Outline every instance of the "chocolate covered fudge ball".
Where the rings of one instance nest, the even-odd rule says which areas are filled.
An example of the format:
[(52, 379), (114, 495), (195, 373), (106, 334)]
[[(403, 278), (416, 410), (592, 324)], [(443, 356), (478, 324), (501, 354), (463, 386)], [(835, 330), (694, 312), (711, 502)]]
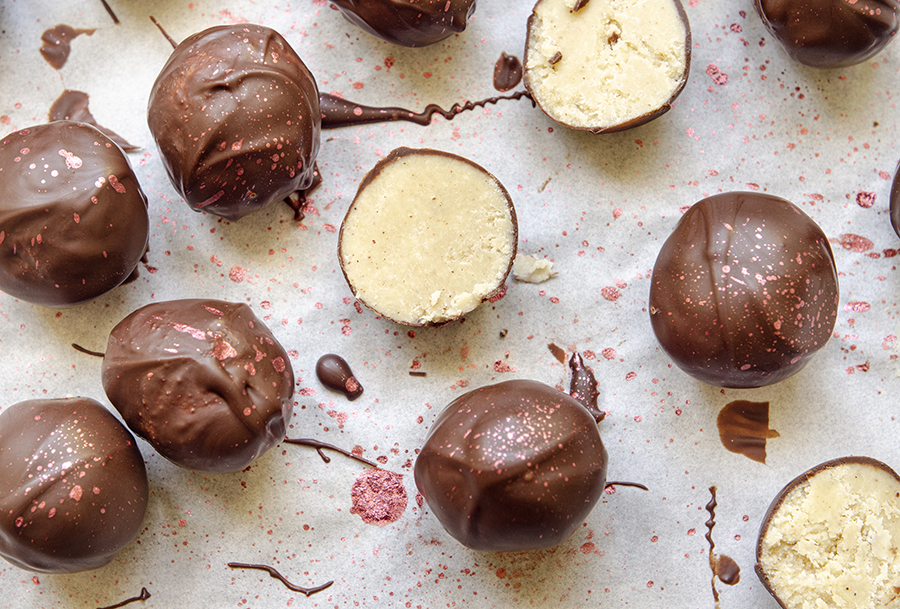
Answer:
[(756, 572), (766, 588), (784, 609), (803, 609), (807, 607), (840, 607), (846, 609), (863, 609), (896, 607), (900, 572), (900, 498), (900, 477), (885, 464), (867, 457), (847, 457), (820, 464), (799, 476), (782, 489), (771, 504), (760, 529), (756, 552)]
[(525, 55), (525, 85), (535, 101), (550, 118), (566, 127), (598, 133), (619, 131), (643, 124), (665, 113), (686, 84), (690, 66), (691, 46), (690, 26), (680, 0), (649, 0), (639, 4), (606, 0), (538, 0), (529, 19)]
[(20, 568), (47, 573), (69, 573), (98, 568), (110, 562), (120, 550), (134, 539), (140, 531), (147, 507), (149, 488), (144, 462), (133, 436), (107, 409), (93, 399), (79, 397), (70, 399), (32, 400), (12, 405), (0, 412), (0, 556)]
[(240, 471), (284, 438), (286, 425), (291, 417), (294, 376), (287, 354), (269, 330), (246, 305), (215, 300), (189, 299), (150, 304), (128, 315), (111, 331), (104, 359), (102, 382), (108, 396), (131, 430), (146, 440), (167, 459), (186, 468), (212, 472)]
[(468, 20), (475, 11), (475, 0), (335, 0), (334, 4), (339, 8), (346, 19), (371, 34), (390, 43), (410, 47), (426, 46), (440, 41), (456, 33), (464, 31)]
[(661, 249), (652, 273), (650, 293), (650, 323), (663, 350), (686, 372), (707, 383), (728, 387), (757, 387), (776, 383), (798, 372), (829, 339), (836, 323), (839, 295), (835, 262), (827, 238), (817, 224), (793, 204), (779, 197), (753, 192), (732, 192), (712, 196), (698, 202), (685, 213)]
[(119, 146), (93, 126), (69, 121), (57, 121), (24, 129), (8, 135), (0, 143), (0, 290), (16, 298), (46, 306), (65, 306), (86, 302), (118, 286), (132, 275), (148, 247), (149, 223), (146, 198), (128, 161)]
[(458, 156), (437, 150), (398, 148), (382, 159), (364, 178), (341, 226), (338, 254), (343, 273), (356, 298), (380, 315), (400, 323), (415, 326), (433, 326), (447, 323), (469, 312), (501, 290), (512, 267), (517, 247), (517, 219), (510, 195), (497, 179), (477, 164)]
[(862, 62), (880, 52), (893, 38), (898, 31), (900, 6), (899, 0), (754, 0), (755, 7), (765, 26), (793, 60), (805, 65), (820, 68), (831, 68), (847, 66)]
[(230, 26), (216, 26), (189, 37), (177, 46), (154, 83), (149, 100), (148, 122), (172, 183), (191, 208), (235, 220), (312, 186), (314, 177), (314, 166), (320, 143), (321, 116), (319, 111), (317, 86), (313, 76), (284, 38), (273, 30), (259, 25), (241, 24)]
[(595, 420), (588, 410), (572, 397), (537, 381), (513, 380), (480, 388), (458, 397), (439, 416), (431, 428), (414, 467), (416, 485), (435, 515), (450, 535), (469, 548), (487, 551), (515, 551), (551, 547), (563, 542), (580, 526), (599, 499), (606, 485), (607, 455)]

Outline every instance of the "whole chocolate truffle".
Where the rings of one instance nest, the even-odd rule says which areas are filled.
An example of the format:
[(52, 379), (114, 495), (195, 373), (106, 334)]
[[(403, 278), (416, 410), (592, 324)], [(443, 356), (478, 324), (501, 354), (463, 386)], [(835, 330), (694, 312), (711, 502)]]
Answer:
[(758, 387), (775, 383), (796, 373), (826, 344), (835, 326), (839, 295), (834, 259), (827, 238), (817, 224), (790, 202), (775, 196), (751, 192), (734, 192), (715, 195), (698, 202), (686, 212), (660, 250), (652, 275), (650, 293), (650, 321), (661, 347), (684, 371), (705, 382), (726, 387)]
[(465, 546), (483, 551), (517, 551), (555, 546), (569, 537), (582, 523), (601, 496), (606, 482), (607, 456), (595, 420), (587, 410), (572, 397), (536, 381), (514, 380), (480, 388), (460, 396), (443, 411), (435, 422), (416, 461), (414, 470), (416, 485), (447, 532)]
[(20, 568), (47, 573), (69, 573), (98, 568), (110, 562), (120, 549), (132, 541), (140, 531), (146, 510), (149, 492), (144, 462), (133, 436), (109, 411), (93, 399), (80, 398), (24, 401), (7, 408), (0, 414), (0, 556)]
[(246, 305), (214, 300), (191, 299), (150, 304), (132, 313), (111, 331), (105, 356), (102, 381), (110, 401), (118, 410), (131, 430), (146, 440), (166, 458), (186, 468), (212, 472), (228, 472), (242, 469), (284, 438), (286, 424), (291, 415), (294, 376), (287, 354), (268, 329)]
[(475, 11), (475, 0), (334, 0), (334, 4), (339, 8), (347, 20), (373, 35), (388, 42), (409, 47), (418, 47), (430, 45), (446, 38), (455, 33), (464, 31), (468, 20)]
[(147, 249), (149, 224), (146, 198), (123, 152), (112, 140), (90, 125), (65, 120), (27, 128), (9, 135), (0, 142), (0, 246), (0, 290), (20, 299), (46, 306), (72, 305), (88, 301), (116, 287), (131, 276)]
[(317, 87), (313, 76), (283, 37), (273, 30), (259, 25), (215, 26), (190, 37), (177, 46), (153, 85), (149, 101), (148, 122), (173, 185), (193, 209), (235, 220), (313, 185), (315, 159), (319, 150), (321, 123)]
[(898, 13), (900, 6), (899, 0), (755, 0), (754, 5), (766, 28), (781, 44), (792, 59), (804, 65), (820, 68), (832, 68), (852, 65), (862, 62), (878, 53), (891, 41), (898, 30)]

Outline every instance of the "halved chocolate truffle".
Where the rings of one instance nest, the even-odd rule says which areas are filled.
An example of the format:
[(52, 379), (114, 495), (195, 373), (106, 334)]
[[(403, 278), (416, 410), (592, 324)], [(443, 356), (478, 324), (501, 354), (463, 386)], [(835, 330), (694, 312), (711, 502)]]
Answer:
[(146, 198), (128, 161), (119, 146), (93, 126), (69, 121), (57, 121), (20, 130), (0, 142), (0, 290), (22, 300), (46, 306), (72, 305), (88, 301), (116, 287), (131, 276), (148, 247), (149, 222)]
[(212, 472), (230, 472), (242, 469), (284, 438), (286, 425), (291, 416), (294, 377), (288, 355), (263, 322), (258, 319), (247, 305), (214, 300), (191, 299), (154, 303), (137, 310), (120, 322), (110, 333), (101, 380), (108, 396), (131, 430), (146, 440), (166, 458), (186, 468)]
[(766, 28), (781, 45), (792, 59), (804, 65), (820, 68), (836, 68), (860, 63), (880, 52), (895, 36), (900, 26), (900, 2), (896, 0), (755, 0), (754, 5)]
[(109, 563), (120, 550), (134, 539), (140, 531), (146, 511), (149, 491), (144, 462), (133, 435), (106, 409), (92, 398), (80, 398), (24, 401), (6, 408), (0, 414), (0, 556), (20, 568), (47, 573), (70, 573), (97, 568)]
[(388, 42), (409, 47), (419, 47), (433, 44), (465, 29), (469, 19), (475, 11), (475, 0), (334, 0), (334, 4), (339, 8), (347, 20), (373, 35)]
[(643, 124), (667, 112), (686, 84), (690, 66), (691, 46), (690, 25), (680, 0), (648, 0), (642, 3), (618, 2), (611, 0), (538, 0), (529, 19), (525, 56), (525, 85), (535, 101), (550, 118), (567, 127), (599, 133), (619, 131)]
[(847, 457), (822, 463), (799, 476), (782, 489), (771, 504), (760, 529), (756, 552), (756, 572), (766, 588), (784, 609), (803, 609), (807, 607), (840, 607), (846, 609), (890, 608), (900, 606), (900, 553), (900, 476), (885, 464), (867, 457)]
[(398, 148), (380, 161), (364, 178), (342, 224), (338, 252), (343, 273), (356, 298), (380, 315), (404, 324), (416, 326), (440, 325), (466, 314), (501, 290), (513, 264), (517, 245), (517, 219), (510, 195), (496, 178), (478, 165), (462, 157), (437, 150)]
[(698, 202), (685, 213), (661, 249), (652, 273), (650, 292), (650, 315), (652, 326), (662, 349), (686, 372), (707, 383), (728, 387), (758, 387), (775, 383), (797, 373), (829, 339), (836, 323), (839, 295), (835, 263), (828, 239), (815, 222), (794, 205), (780, 197), (755, 192), (731, 192), (712, 196)]
[(483, 551), (516, 551), (551, 547), (563, 542), (581, 525), (601, 496), (606, 482), (607, 455), (595, 420), (585, 407), (568, 395), (537, 381), (513, 380), (480, 388), (458, 397), (437, 418), (415, 463), (414, 472), (417, 488), (447, 532), (465, 546)]
[(232, 26), (216, 26), (189, 37), (177, 46), (154, 83), (149, 100), (148, 122), (172, 183), (191, 208), (235, 220), (312, 186), (314, 178), (314, 166), (320, 143), (321, 116), (319, 111), (317, 86), (313, 76), (285, 39), (275, 31), (259, 25), (241, 24)]

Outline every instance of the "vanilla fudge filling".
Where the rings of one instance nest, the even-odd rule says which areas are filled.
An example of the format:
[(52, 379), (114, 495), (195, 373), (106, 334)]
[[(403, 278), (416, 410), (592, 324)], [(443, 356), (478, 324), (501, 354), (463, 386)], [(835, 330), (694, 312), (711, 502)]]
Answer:
[(758, 562), (773, 592), (787, 609), (864, 608), (895, 608), (900, 606), (900, 481), (889, 470), (864, 461), (848, 461), (818, 472), (788, 491), (782, 503), (776, 508), (760, 541)]
[[(529, 86), (535, 100), (551, 118), (569, 126), (586, 129), (602, 129), (623, 124), (666, 106), (682, 87), (687, 75), (689, 27), (675, 0), (589, 0), (540, 0), (534, 9), (529, 29), (526, 56), (526, 70)], [(576, 3), (583, 6), (575, 11)]]
[(436, 325), (456, 318), (474, 309), (503, 286), (516, 252), (517, 227), (515, 214), (509, 194), (493, 176), (477, 165), (458, 156), (431, 150), (414, 150), (402, 148), (394, 151), (377, 165), (364, 180), (346, 216), (341, 229), (339, 257), (346, 279), (357, 298), (376, 312), (395, 321), (412, 325)]

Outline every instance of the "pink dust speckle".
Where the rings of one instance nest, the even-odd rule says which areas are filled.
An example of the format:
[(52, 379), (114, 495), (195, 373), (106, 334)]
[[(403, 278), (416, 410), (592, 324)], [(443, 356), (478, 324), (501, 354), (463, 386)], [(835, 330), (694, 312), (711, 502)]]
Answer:
[(840, 245), (845, 249), (856, 252), (864, 252), (870, 250), (874, 247), (874, 243), (870, 240), (859, 235), (849, 233), (840, 235)]
[(722, 86), (728, 83), (729, 79), (728, 75), (723, 72), (721, 72), (718, 66), (710, 62), (706, 69), (706, 74), (710, 76), (716, 85)]
[(606, 359), (609, 360), (615, 359), (617, 355), (616, 349), (611, 348), (605, 348), (601, 351), (601, 355)]
[(623, 213), (623, 210), (620, 208), (615, 208), (613, 211), (613, 215), (614, 219), (618, 219)]
[(506, 362), (502, 360), (496, 360), (493, 365), (494, 371), (500, 373), (513, 372), (514, 368), (512, 367)]
[(229, 271), (229, 279), (234, 282), (238, 283), (242, 282), (245, 278), (246, 274), (246, 269), (240, 265), (233, 265)]
[(844, 311), (864, 312), (869, 311), (871, 307), (869, 303), (862, 301), (855, 301), (847, 303), (844, 307)]
[(874, 205), (876, 198), (876, 193), (872, 192), (861, 191), (856, 194), (856, 201), (859, 206), (865, 208), (870, 208)]
[(635, 379), (637, 376), (636, 372), (631, 372), (627, 373), (624, 380), (629, 381)]
[(359, 515), (365, 523), (380, 526), (384, 526), (396, 521), (405, 511), (408, 501), (407, 493), (403, 484), (401, 475), (381, 469), (372, 469), (364, 472), (358, 476), (353, 485), (351, 491), (352, 506), (350, 513)]
[(614, 287), (606, 286), (601, 289), (601, 296), (608, 301), (615, 302), (620, 296), (619, 290)]

